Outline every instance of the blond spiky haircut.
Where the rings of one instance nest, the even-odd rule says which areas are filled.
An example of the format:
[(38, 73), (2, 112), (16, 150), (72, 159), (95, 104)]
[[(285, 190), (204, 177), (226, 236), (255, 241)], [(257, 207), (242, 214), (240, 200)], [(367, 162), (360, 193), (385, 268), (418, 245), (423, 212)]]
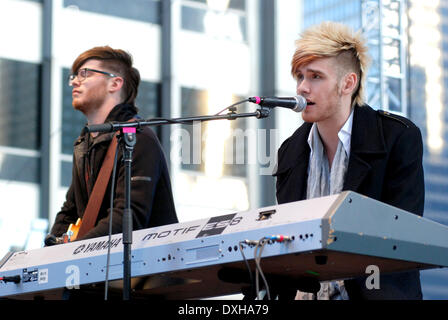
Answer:
[(332, 22), (324, 22), (320, 24), (312, 27), (303, 32), (300, 39), (296, 40), (296, 50), (293, 56), (291, 66), (291, 73), (297, 80), (298, 69), (318, 58), (337, 57), (339, 70), (345, 73), (350, 72), (355, 72), (358, 77), (358, 86), (352, 96), (352, 105), (357, 104), (361, 106), (364, 102), (364, 96), (365, 80), (370, 59), (366, 42), (360, 32), (355, 32), (347, 26), (340, 23)]

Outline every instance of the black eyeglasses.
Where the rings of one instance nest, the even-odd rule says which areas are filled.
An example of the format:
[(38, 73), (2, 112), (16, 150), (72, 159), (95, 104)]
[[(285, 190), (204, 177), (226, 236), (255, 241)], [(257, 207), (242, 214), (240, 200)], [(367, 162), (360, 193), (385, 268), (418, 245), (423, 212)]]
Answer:
[(84, 81), (87, 77), (88, 76), (88, 72), (94, 72), (106, 75), (112, 77), (117, 77), (117, 75), (107, 72), (89, 68), (82, 68), (76, 73), (69, 75), (68, 82), (69, 86), (71, 86), (73, 85), (73, 81), (77, 78), (79, 82), (80, 82)]

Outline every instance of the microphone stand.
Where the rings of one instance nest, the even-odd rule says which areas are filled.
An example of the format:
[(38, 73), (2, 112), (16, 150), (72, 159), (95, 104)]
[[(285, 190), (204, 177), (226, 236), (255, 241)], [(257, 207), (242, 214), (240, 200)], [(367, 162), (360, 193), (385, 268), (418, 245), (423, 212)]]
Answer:
[(122, 128), (124, 145), (123, 146), (123, 153), (125, 172), (125, 205), (122, 218), (123, 224), (122, 223), (123, 235), (123, 273), (124, 277), (123, 290), (123, 300), (130, 300), (131, 284), (130, 277), (131, 279), (131, 254), (132, 236), (133, 224), (131, 206), (131, 175), (132, 155), (134, 147), (136, 143), (136, 128)]
[(84, 128), (89, 132), (113, 132), (120, 131), (124, 139), (121, 139), (124, 152), (123, 156), (125, 169), (125, 205), (123, 213), (122, 227), (123, 237), (123, 300), (130, 300), (131, 296), (131, 257), (132, 235), (133, 227), (132, 220), (131, 197), (131, 171), (133, 150), (136, 143), (136, 130), (144, 126), (150, 126), (170, 124), (190, 124), (197, 121), (206, 121), (227, 119), (228, 120), (234, 120), (238, 118), (256, 117), (258, 119), (265, 118), (269, 116), (270, 109), (265, 109), (262, 107), (251, 113), (247, 113), (237, 114), (234, 107), (229, 107), (229, 113), (222, 115), (197, 116), (171, 119), (159, 119), (137, 120), (130, 122), (111, 122), (95, 125), (88, 125)]

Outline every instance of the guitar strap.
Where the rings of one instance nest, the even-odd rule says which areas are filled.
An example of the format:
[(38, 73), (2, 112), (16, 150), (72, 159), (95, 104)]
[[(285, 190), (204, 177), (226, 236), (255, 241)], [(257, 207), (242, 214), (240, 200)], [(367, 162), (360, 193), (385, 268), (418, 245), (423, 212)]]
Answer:
[(78, 233), (77, 238), (84, 236), (88, 231), (92, 229), (95, 225), (97, 218), (105, 193), (111, 174), (113, 168), (113, 164), (116, 150), (118, 142), (117, 134), (114, 134), (105, 157), (102, 164), (99, 174), (97, 178), (83, 216), (81, 226)]

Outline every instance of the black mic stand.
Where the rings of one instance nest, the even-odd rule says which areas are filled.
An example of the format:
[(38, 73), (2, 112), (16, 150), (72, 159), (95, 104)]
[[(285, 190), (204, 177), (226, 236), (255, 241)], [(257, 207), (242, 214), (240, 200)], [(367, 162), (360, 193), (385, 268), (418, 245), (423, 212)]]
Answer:
[(235, 107), (229, 108), (229, 113), (225, 115), (218, 115), (200, 116), (169, 119), (159, 119), (137, 120), (129, 122), (112, 122), (95, 125), (88, 125), (84, 128), (89, 132), (112, 132), (121, 131), (123, 138), (119, 140), (123, 141), (123, 149), (124, 153), (123, 157), (125, 169), (125, 205), (123, 213), (123, 224), (122, 228), (123, 236), (123, 300), (130, 300), (131, 296), (131, 257), (132, 235), (133, 228), (132, 221), (131, 196), (131, 177), (132, 155), (134, 147), (136, 143), (136, 130), (144, 126), (149, 126), (169, 124), (190, 124), (197, 121), (223, 120), (221, 119), (233, 120), (240, 118), (255, 117), (258, 119), (265, 118), (269, 116), (270, 109), (259, 108), (255, 112), (238, 114), (235, 111)]
[(136, 143), (136, 128), (122, 128), (123, 136), (123, 155), (125, 171), (125, 205), (122, 218), (123, 223), (122, 227), (123, 235), (123, 278), (123, 300), (130, 300), (131, 284), (131, 253), (132, 237), (133, 225), (131, 205), (131, 170), (133, 149)]

